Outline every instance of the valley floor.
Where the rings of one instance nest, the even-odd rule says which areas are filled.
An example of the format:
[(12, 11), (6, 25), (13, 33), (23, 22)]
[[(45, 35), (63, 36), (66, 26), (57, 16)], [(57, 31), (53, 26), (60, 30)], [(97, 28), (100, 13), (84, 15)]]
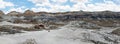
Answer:
[(115, 35), (111, 34), (107, 34), (109, 33), (115, 29), (116, 28), (103, 28), (99, 30), (95, 30), (89, 29), (78, 28), (74, 26), (70, 26), (74, 24), (69, 24), (67, 25), (66, 25), (55, 30), (50, 30), (50, 32), (45, 30), (39, 31), (31, 31), (27, 32), (27, 31), (24, 33), (20, 33), (5, 35), (1, 35), (0, 38), (0, 44), (120, 44), (120, 36)]

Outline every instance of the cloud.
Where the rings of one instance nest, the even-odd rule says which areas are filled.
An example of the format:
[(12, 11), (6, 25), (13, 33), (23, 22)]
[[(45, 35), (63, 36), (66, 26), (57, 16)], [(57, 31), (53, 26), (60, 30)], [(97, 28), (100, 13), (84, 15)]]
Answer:
[(120, 5), (120, 0), (113, 0), (116, 4)]
[(55, 3), (59, 3), (59, 4), (67, 2), (69, 0), (50, 0)]
[[(70, 11), (77, 11), (81, 10), (88, 11), (103, 11), (107, 10), (114, 11), (120, 11), (120, 5), (118, 5), (112, 1), (108, 0), (104, 0), (104, 2), (102, 3), (96, 3), (94, 4), (89, 2), (92, 0), (85, 0), (87, 1), (80, 0), (76, 0), (78, 1), (71, 0), (71, 2), (75, 2), (77, 3), (72, 6)], [(85, 3), (90, 3), (88, 4)]]
[(36, 12), (42, 11), (49, 12), (49, 9), (41, 7), (37, 8), (31, 8), (31, 11), (32, 9), (35, 13)]
[(10, 6), (14, 6), (14, 4), (10, 2), (5, 2), (7, 1), (0, 0), (0, 8), (5, 8), (9, 6), (12, 7)]
[(102, 11), (106, 10), (115, 11), (120, 11), (120, 6), (117, 5), (111, 1), (105, 1), (105, 3), (99, 3), (93, 4), (89, 4), (86, 6), (85, 11)]
[[(69, 0), (47, 0), (41, 1), (39, 4), (38, 0), (34, 1), (32, 0), (28, 0), (31, 1), (38, 7), (36, 7), (30, 8), (33, 10), (37, 12), (40, 11), (53, 12), (60, 12), (65, 11), (70, 9), (70, 6), (68, 5), (60, 5), (63, 3), (67, 2)], [(52, 1), (54, 3), (49, 2)], [(39, 0), (39, 1), (40, 1), (41, 0)], [(43, 2), (44, 2), (44, 3), (43, 4)], [(50, 8), (47, 8), (48, 7)]]
[[(70, 2), (75, 3), (73, 6), (70, 6), (70, 5), (61, 5), (62, 3), (66, 3), (68, 0), (44, 0), (44, 1), (41, 1), (41, 3), (39, 3), (40, 0), (33, 1), (31, 0), (32, 2), (35, 3), (37, 7), (38, 8), (34, 7), (31, 9), (35, 11), (46, 11), (46, 12), (65, 12), (65, 11), (79, 11), (79, 10), (84, 10), (84, 11), (104, 11), (104, 10), (111, 10), (111, 11), (120, 11), (120, 6), (119, 6), (112, 1), (109, 0), (104, 0), (104, 2), (103, 3), (90, 3), (90, 1), (92, 1), (92, 0), (69, 0)], [(48, 8), (46, 8), (46, 6), (51, 8), (48, 9)], [(50, 2), (50, 1), (53, 1), (53, 2)], [(86, 3), (89, 3), (89, 4), (86, 4)], [(45, 2), (43, 3), (43, 2)], [(55, 3), (54, 2), (55, 2)]]
[(91, 0), (70, 0), (71, 2), (78, 3), (86, 3), (90, 1)]
[[(81, 11), (79, 10), (88, 11), (102, 11), (106, 10), (115, 11), (120, 11), (120, 5), (116, 4), (114, 1), (110, 0), (102, 0), (105, 2), (101, 3), (95, 2), (90, 2), (95, 0), (27, 0), (30, 2), (34, 4), (35, 6), (30, 8), (28, 7), (29, 8), (23, 7), (14, 8), (16, 7), (12, 8), (9, 8), (11, 9), (7, 12), (12, 11), (14, 11), (23, 12), (28, 9), (32, 10), (36, 12), (42, 11), (51, 12), (60, 12), (73, 11)], [(9, 2), (9, 3), (8, 2), (4, 2), (4, 3), (8, 3), (8, 4), (5, 5), (7, 6), (11, 6), (9, 5), (13, 6), (15, 5)], [(4, 0), (0, 1), (1, 2), (3, 2), (3, 1)], [(70, 5), (71, 3), (72, 5), (73, 6)]]
[(70, 6), (66, 5), (66, 6), (55, 5), (51, 5), (51, 8), (49, 9), (44, 7), (32, 8), (31, 10), (35, 11), (36, 12), (42, 11), (51, 12), (65, 12), (66, 10), (69, 11), (70, 10)]
[(22, 7), (14, 8), (9, 9), (11, 10), (6, 11), (6, 13), (4, 14), (6, 14), (12, 11), (22, 12), (23, 14), (24, 11), (30, 9), (25, 7), (26, 6), (20, 6)]
[(42, 4), (47, 3), (51, 4), (50, 1), (53, 3), (60, 3), (58, 4), (63, 3), (64, 3), (68, 1), (69, 0), (27, 0), (30, 1), (35, 4)]
[[(84, 4), (88, 2), (88, 0), (79, 0), (73, 1), (75, 0), (69, 0), (70, 2), (75, 3), (77, 4), (74, 4), (71, 8), (70, 5), (63, 5), (61, 4), (67, 3), (68, 0), (42, 0), (44, 1), (37, 0), (33, 1), (35, 0), (28, 0), (34, 3), (37, 7), (38, 8), (34, 7), (33, 6), (32, 10), (37, 11), (41, 11), (54, 12), (59, 12), (72, 11), (76, 11), (81, 9), (82, 7), (82, 9), (86, 6)], [(46, 6), (50, 8), (51, 9), (46, 8)], [(40, 1), (40, 2), (39, 3), (39, 1)], [(53, 2), (50, 2), (51, 1)], [(43, 2), (44, 2), (44, 3), (43, 4)]]
[(54, 5), (56, 6), (52, 6), (50, 10), (52, 11), (50, 12), (54, 11), (52, 12), (62, 12), (69, 11), (71, 7), (68, 5)]
[(35, 4), (39, 4), (48, 3), (50, 1), (48, 0), (27, 0), (30, 1)]

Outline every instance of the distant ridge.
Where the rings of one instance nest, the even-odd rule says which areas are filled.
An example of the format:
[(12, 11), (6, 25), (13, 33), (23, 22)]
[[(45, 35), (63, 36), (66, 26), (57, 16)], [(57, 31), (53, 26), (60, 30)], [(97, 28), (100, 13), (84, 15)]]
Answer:
[(26, 16), (33, 15), (40, 15), (44, 14), (55, 15), (74, 15), (72, 14), (77, 15), (90, 14), (95, 14), (93, 15), (98, 14), (103, 14), (101, 15), (106, 14), (120, 14), (120, 12), (106, 11), (108, 10), (104, 11), (97, 11), (93, 12), (87, 11), (75, 11), (63, 12), (58, 12), (54, 13), (48, 12), (35, 12), (31, 10), (27, 10), (23, 13), (15, 11), (12, 11), (6, 14), (2, 11), (0, 9), (0, 15), (14, 15), (12, 16), (17, 15), (28, 15)]

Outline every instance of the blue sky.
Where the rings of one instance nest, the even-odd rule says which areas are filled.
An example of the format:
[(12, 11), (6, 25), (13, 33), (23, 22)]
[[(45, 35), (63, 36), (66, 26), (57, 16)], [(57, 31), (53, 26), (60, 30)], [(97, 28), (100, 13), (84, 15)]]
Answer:
[(24, 12), (24, 11), (29, 9), (34, 11), (37, 12), (41, 11), (52, 12), (60, 12), (73, 11), (77, 11), (81, 10), (86, 11), (102, 11), (106, 10), (115, 11), (120, 11), (120, 0), (0, 0), (1, 5), (0, 6), (0, 10), (1, 10), (8, 13), (8, 12), (13, 11)]

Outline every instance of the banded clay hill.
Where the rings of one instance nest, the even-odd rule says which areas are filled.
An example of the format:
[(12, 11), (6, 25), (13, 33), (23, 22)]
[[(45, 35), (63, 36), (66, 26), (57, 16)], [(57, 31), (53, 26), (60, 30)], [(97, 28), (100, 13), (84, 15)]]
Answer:
[(3, 20), (8, 21), (14, 23), (32, 23), (36, 24), (40, 22), (45, 23), (52, 23), (63, 22), (76, 21), (74, 20), (80, 21), (84, 21), (94, 23), (101, 26), (110, 27), (115, 26), (113, 27), (120, 26), (119, 23), (120, 25), (120, 20), (119, 22), (120, 18), (120, 12), (105, 11), (92, 12), (84, 11), (78, 11), (64, 12), (51, 13), (47, 12), (35, 12), (31, 10), (27, 10), (23, 13), (17, 12), (16, 11), (12, 11), (9, 13), (5, 15), (2, 11), (0, 11), (1, 19), (1, 20), (5, 21)]
[[(83, 25), (79, 27), (83, 28), (94, 29), (100, 29), (100, 27), (114, 27), (112, 28), (116, 27), (120, 27), (120, 12), (104, 11), (93, 12), (83, 11), (79, 11), (63, 12), (52, 13), (48, 12), (35, 12), (31, 10), (27, 10), (23, 13), (17, 12), (16, 11), (12, 11), (7, 14), (4, 14), (1, 10), (0, 13), (0, 22), (1, 22), (5, 21), (6, 23), (19, 24), (26, 24), (26, 25), (30, 24), (33, 26), (27, 27), (22, 27), (9, 25), (8, 27), (11, 26), (15, 29), (18, 28), (20, 30), (38, 30), (36, 29), (40, 30), (44, 28), (44, 29), (48, 30), (52, 29), (56, 29), (57, 28), (65, 25), (69, 23), (67, 22), (76, 21), (83, 21), (85, 22), (80, 25)], [(5, 25), (3, 26), (8, 26), (6, 25)]]
[[(26, 11), (22, 13), (20, 12), (14, 11), (8, 12), (10, 13), (4, 14), (1, 10), (0, 12), (0, 44), (5, 43), (6, 43), (7, 40), (8, 42), (7, 44), (12, 41), (14, 44), (14, 42), (20, 44), (60, 44), (58, 43), (66, 44), (70, 43), (71, 44), (120, 44), (120, 12), (106, 11), (89, 12), (87, 11), (79, 11), (63, 12), (52, 13), (48, 12), (35, 12), (31, 10), (26, 10)], [(1, 41), (6, 41), (4, 42), (1, 43)], [(22, 42), (20, 41), (18, 40), (22, 40)], [(55, 42), (57, 43), (52, 43)]]

